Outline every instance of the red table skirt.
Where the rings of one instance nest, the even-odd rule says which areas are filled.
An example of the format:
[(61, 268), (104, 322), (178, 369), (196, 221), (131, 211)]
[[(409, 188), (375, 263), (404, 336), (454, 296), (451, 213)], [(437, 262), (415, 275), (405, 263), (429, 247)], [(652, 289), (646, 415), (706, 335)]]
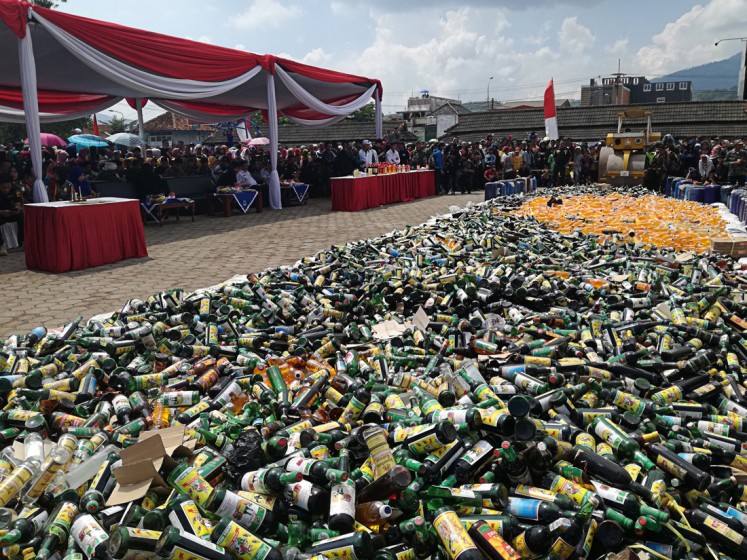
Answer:
[(435, 195), (435, 180), (433, 171), (419, 171), (355, 178), (331, 178), (332, 211), (359, 211), (387, 204), (410, 201)]
[(83, 206), (49, 207), (45, 206), (27, 205), (24, 210), (25, 254), (27, 268), (58, 273), (89, 268), (133, 258), (148, 256), (138, 200)]

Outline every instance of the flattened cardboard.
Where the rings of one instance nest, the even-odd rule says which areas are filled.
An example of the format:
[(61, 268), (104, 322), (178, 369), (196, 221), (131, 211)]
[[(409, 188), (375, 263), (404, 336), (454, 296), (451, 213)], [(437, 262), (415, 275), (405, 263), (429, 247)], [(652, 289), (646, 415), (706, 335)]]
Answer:
[(185, 426), (180, 425), (169, 428), (145, 432), (140, 434), (138, 443), (122, 450), (120, 457), (122, 461), (122, 466), (112, 471), (117, 483), (106, 504), (107, 507), (130, 502), (143, 497), (151, 487), (168, 487), (167, 483), (158, 472), (164, 464), (173, 468), (178, 464), (174, 459), (184, 457), (191, 458), (193, 449), (196, 442), (192, 440), (183, 442)]

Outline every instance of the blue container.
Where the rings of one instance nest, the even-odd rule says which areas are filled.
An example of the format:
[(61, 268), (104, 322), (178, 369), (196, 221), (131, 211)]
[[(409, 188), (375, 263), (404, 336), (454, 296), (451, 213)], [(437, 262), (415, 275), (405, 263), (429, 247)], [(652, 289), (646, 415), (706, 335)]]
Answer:
[(497, 197), (498, 190), (499, 184), (496, 182), (489, 182), (485, 184), (485, 189), (484, 200), (486, 201)]

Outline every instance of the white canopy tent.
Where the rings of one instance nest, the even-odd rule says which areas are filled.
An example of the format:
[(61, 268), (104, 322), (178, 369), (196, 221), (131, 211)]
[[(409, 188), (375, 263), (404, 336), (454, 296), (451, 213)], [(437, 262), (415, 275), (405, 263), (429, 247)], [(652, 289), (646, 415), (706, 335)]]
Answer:
[(272, 208), (281, 209), (277, 157), (278, 114), (302, 126), (321, 127), (338, 122), (374, 99), (376, 106), (376, 134), (382, 136), (381, 83), (377, 80), (321, 69), (270, 55), (259, 55), (200, 43), (80, 17), (38, 7), (21, 0), (0, 0), (0, 52), (7, 54), (0, 61), (0, 121), (25, 122), (29, 137), (33, 168), (37, 178), (34, 188), (35, 200), (47, 200), (46, 191), (42, 182), (40, 123), (66, 120), (98, 112), (126, 98), (137, 111), (143, 136), (142, 106), (148, 102), (196, 121), (207, 122), (239, 120), (260, 109), (268, 123), (272, 166), (269, 203)]

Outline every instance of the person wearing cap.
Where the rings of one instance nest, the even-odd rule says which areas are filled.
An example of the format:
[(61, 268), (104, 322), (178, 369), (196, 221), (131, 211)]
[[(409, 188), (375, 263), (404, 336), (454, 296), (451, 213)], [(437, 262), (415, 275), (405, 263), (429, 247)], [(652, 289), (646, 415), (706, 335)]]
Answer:
[(361, 164), (361, 168), (365, 170), (367, 168), (372, 166), (378, 162), (378, 157), (376, 151), (372, 147), (372, 143), (368, 140), (364, 140), (362, 143), (362, 147), (359, 152), (359, 157)]
[(745, 177), (747, 174), (747, 153), (741, 140), (736, 140), (733, 145), (733, 148), (727, 152), (724, 161), (729, 170), (728, 177), (729, 183), (741, 186), (745, 186)]

